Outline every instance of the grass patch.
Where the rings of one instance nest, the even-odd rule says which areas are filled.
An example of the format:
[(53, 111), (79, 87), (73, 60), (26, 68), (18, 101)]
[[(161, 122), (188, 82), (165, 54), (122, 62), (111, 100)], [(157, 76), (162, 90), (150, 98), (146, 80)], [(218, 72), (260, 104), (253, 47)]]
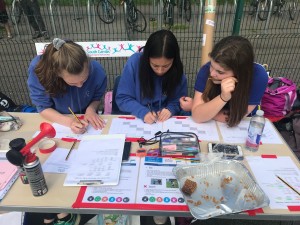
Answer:
[(177, 30), (184, 30), (189, 28), (189, 26), (184, 24), (176, 24), (170, 29)]
[[(189, 26), (184, 24), (175, 24), (169, 29), (172, 30), (185, 30), (189, 28)], [(156, 29), (158, 28), (158, 24), (157, 21), (150, 21), (150, 23), (149, 23), (151, 28)], [(163, 24), (162, 23), (162, 28), (164, 29), (168, 29), (168, 27)]]

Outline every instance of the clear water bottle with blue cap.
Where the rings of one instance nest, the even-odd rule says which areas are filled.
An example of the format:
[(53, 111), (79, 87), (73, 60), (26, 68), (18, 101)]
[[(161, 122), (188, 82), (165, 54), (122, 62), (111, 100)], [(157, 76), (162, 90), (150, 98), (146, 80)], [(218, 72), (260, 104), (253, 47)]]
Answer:
[(250, 121), (248, 129), (248, 133), (246, 143), (246, 149), (251, 151), (254, 152), (258, 151), (259, 146), (264, 128), (265, 124), (264, 111), (260, 109), (260, 106), (256, 112), (256, 115), (253, 116)]

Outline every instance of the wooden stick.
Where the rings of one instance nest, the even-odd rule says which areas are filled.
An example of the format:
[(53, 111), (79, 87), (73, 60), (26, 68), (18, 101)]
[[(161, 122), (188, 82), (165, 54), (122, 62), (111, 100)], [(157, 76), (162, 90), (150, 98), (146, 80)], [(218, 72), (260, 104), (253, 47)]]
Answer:
[(288, 183), (280, 177), (277, 175), (275, 176), (280, 180), (287, 186), (300, 196), (300, 193)]

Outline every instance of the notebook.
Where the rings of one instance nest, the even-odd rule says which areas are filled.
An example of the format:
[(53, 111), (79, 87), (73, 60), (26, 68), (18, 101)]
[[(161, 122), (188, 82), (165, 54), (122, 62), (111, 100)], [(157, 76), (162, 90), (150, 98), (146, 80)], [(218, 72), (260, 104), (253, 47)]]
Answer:
[(18, 172), (18, 168), (9, 162), (7, 161), (0, 161), (0, 191), (6, 187), (6, 186), (14, 175)]

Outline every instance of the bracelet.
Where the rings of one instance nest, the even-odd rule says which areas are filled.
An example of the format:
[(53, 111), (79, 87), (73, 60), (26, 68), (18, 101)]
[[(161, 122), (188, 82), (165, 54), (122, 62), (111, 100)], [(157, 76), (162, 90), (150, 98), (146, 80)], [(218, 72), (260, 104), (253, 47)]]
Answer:
[(225, 101), (222, 97), (221, 94), (219, 95), (221, 100), (224, 102), (228, 102), (229, 101)]

